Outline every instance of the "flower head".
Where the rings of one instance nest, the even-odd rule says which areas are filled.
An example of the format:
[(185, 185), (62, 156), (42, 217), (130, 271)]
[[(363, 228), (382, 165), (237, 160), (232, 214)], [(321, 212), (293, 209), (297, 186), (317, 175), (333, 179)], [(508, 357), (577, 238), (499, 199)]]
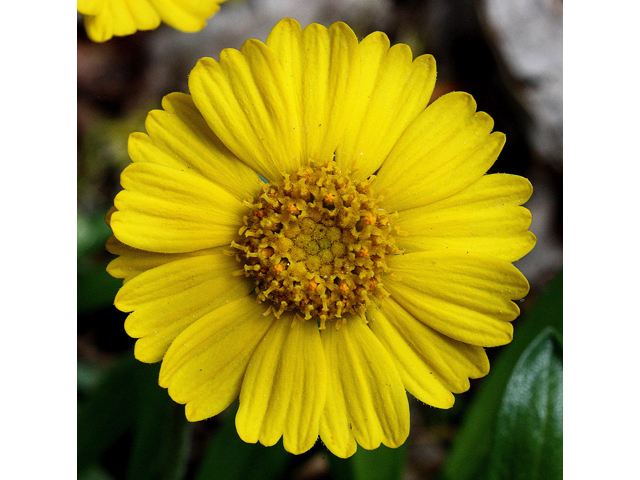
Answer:
[(85, 28), (90, 39), (96, 42), (104, 42), (115, 36), (124, 36), (132, 34), (138, 30), (152, 30), (158, 27), (161, 21), (179, 30), (186, 32), (196, 32), (202, 30), (206, 24), (206, 20), (219, 10), (219, 4), (227, 0), (77, 0), (77, 11), (83, 15)]
[(129, 314), (124, 328), (136, 340), (135, 355), (141, 362), (162, 362), (159, 382), (176, 402), (186, 404), (186, 417), (193, 422), (216, 415), (240, 397), (236, 427), (243, 441), (274, 445), (282, 436), (285, 449), (295, 454), (309, 450), (319, 437), (336, 456), (350, 457), (359, 445), (367, 449), (403, 444), (410, 430), (407, 391), (421, 401), (439, 408), (452, 407), (455, 393), (467, 391), (470, 379), (486, 375), (490, 368), (484, 348), (508, 343), (513, 336), (511, 323), (520, 313), (514, 301), (528, 294), (527, 279), (511, 264), (532, 250), (536, 238), (528, 230), (532, 216), (522, 205), (531, 196), (532, 185), (522, 177), (503, 174), (484, 175), (497, 158), (505, 139), (467, 93), (449, 93), (427, 107), (436, 80), (435, 60), (428, 54), (414, 59), (408, 45), (391, 46), (385, 34), (376, 31), (359, 42), (347, 24), (335, 23), (329, 29), (313, 23), (303, 30), (295, 20), (284, 19), (275, 26), (265, 44), (249, 39), (240, 50), (225, 49), (218, 60), (201, 58), (188, 78), (191, 95), (176, 93), (164, 97), (162, 109), (148, 113), (145, 133), (133, 133), (128, 144), (133, 163), (122, 174), (122, 186), (108, 219), (114, 233), (107, 247), (120, 256), (109, 265), (109, 273), (125, 280), (114, 304)]

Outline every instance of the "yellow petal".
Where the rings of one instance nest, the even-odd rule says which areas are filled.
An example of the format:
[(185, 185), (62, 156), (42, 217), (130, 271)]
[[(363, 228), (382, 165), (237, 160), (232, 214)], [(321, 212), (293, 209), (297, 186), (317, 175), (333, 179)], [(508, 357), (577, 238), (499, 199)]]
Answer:
[(408, 401), (402, 381), (393, 361), (380, 342), (367, 326), (357, 319), (351, 319), (338, 330), (331, 326), (321, 332), (329, 376), (329, 380), (325, 410), (320, 425), (321, 439), (330, 451), (340, 458), (350, 457), (356, 451), (356, 442), (366, 449), (375, 449), (382, 443), (390, 447), (397, 447), (406, 441), (409, 431), (409, 412)]
[(137, 30), (149, 30), (157, 28), (161, 20), (161, 16), (159, 13), (155, 4), (157, 0), (127, 0), (127, 7)]
[(78, 11), (84, 15), (84, 21), (88, 36), (94, 41), (99, 42), (107, 41), (113, 36), (120, 36), (132, 34), (137, 30), (148, 30), (155, 29), (159, 25), (161, 20), (179, 30), (187, 32), (193, 32), (201, 30), (205, 27), (207, 19), (213, 15), (219, 8), (219, 4), (226, 0), (78, 0)]
[(208, 126), (189, 95), (178, 93), (173, 93), (164, 97), (162, 103), (163, 110), (153, 110), (148, 114), (145, 124), (148, 135), (141, 133), (133, 133), (129, 139), (129, 154), (134, 162), (142, 161), (149, 162), (198, 173), (226, 190), (242, 201), (260, 193), (260, 180), (257, 174), (233, 155), (215, 135)]
[(173, 261), (177, 259), (174, 254), (165, 254), (142, 251), (128, 246), (124, 244), (111, 235), (107, 241), (106, 246), (107, 251), (118, 256), (108, 264), (107, 271), (112, 277), (124, 279), (125, 283), (136, 276), (145, 271), (160, 265)]
[(476, 104), (470, 94), (454, 92), (439, 98), (424, 111), (406, 130), (396, 144), (379, 172), (374, 183), (376, 192), (384, 197), (383, 207), (391, 212), (423, 206), (457, 193), (479, 179), (496, 160), (505, 142), (504, 134), (498, 132), (490, 133), (493, 127), (493, 120), (484, 112), (476, 112)]
[(535, 244), (535, 236), (527, 230), (531, 223), (531, 213), (520, 205), (528, 200), (532, 191), (531, 183), (523, 177), (503, 174), (484, 175), (476, 182), (460, 192), (447, 198), (422, 207), (401, 211), (395, 223), (404, 234), (398, 237), (399, 246), (407, 251), (434, 250), (448, 250), (469, 251), (494, 256), (512, 262), (521, 258), (529, 252)]
[(357, 86), (357, 39), (353, 31), (344, 23), (336, 22), (328, 28), (318, 24), (311, 24), (303, 30), (297, 21), (290, 19), (284, 19), (278, 23), (270, 33), (266, 43), (275, 53), (284, 71), (285, 78), (292, 78), (292, 86), (301, 116), (301, 159), (331, 159), (350, 119), (354, 98), (353, 93)]
[(158, 12), (165, 23), (181, 31), (188, 32), (196, 32), (202, 30), (206, 25), (206, 20), (219, 10), (219, 4), (225, 0), (184, 1), (168, 0), (153, 0), (154, 7)]
[(353, 176), (357, 179), (367, 178), (378, 169), (409, 124), (426, 108), (435, 84), (436, 70), (435, 61), (431, 55), (423, 55), (412, 61), (412, 53), (407, 45), (399, 44), (389, 48), (389, 41), (385, 34), (378, 31), (364, 38), (358, 46), (360, 65), (359, 85), (357, 91), (352, 94), (354, 98), (353, 109), (345, 134), (336, 152), (336, 160), (344, 167), (354, 172)]
[(170, 346), (162, 363), (159, 380), (160, 386), (167, 388), (172, 399), (179, 403), (186, 403), (186, 413), (188, 421), (196, 421), (216, 415), (226, 408), (239, 394), (243, 377), (253, 352), (272, 324), (274, 317), (263, 317), (266, 306), (256, 303), (254, 296), (247, 296), (225, 305), (200, 318), (181, 333)]
[(184, 258), (221, 252), (227, 247), (220, 247), (179, 254), (169, 254), (150, 252), (133, 248), (121, 242), (112, 234), (106, 242), (106, 248), (108, 252), (119, 256), (107, 264), (107, 271), (112, 277), (124, 279), (125, 284), (134, 277), (146, 271), (164, 264)]
[[(124, 279), (124, 283), (144, 272), (151, 269), (179, 259), (191, 256), (206, 255), (220, 253), (223, 251), (220, 247), (212, 249), (207, 249), (181, 254), (169, 254), (150, 252), (133, 248), (121, 242), (112, 234), (106, 242), (106, 250), (110, 253), (119, 256), (108, 264), (107, 271), (112, 277)], [(105, 216), (106, 223), (111, 229), (111, 217), (117, 210), (113, 205)]]
[(450, 392), (461, 393), (469, 389), (469, 378), (479, 378), (489, 373), (489, 362), (483, 347), (466, 344), (452, 339), (434, 330), (417, 319), (391, 298), (380, 301), (380, 308), (369, 312), (371, 328), (393, 358), (405, 384), (406, 389), (421, 401), (439, 408), (448, 408), (453, 405), (454, 399)]
[(214, 254), (179, 259), (144, 272), (125, 284), (116, 295), (115, 304), (118, 309), (127, 312), (134, 311), (125, 320), (125, 330), (130, 337), (139, 338), (135, 346), (135, 357), (141, 361), (151, 363), (161, 360), (167, 349), (176, 336), (201, 317), (225, 304), (249, 294), (253, 288), (253, 283), (244, 277), (235, 277), (230, 273), (239, 269), (239, 264), (232, 258), (219, 251)]
[(394, 299), (416, 318), (443, 334), (462, 342), (485, 347), (503, 345), (511, 341), (513, 330), (510, 322), (519, 315), (519, 307), (510, 300), (523, 298), (527, 294), (529, 287), (525, 277), (510, 263), (497, 258), (470, 253), (441, 251), (411, 253), (392, 257), (388, 263), (392, 272), (398, 276), (397, 281), (390, 278), (385, 282), (385, 287)]
[(77, 11), (84, 15), (97, 15), (104, 8), (105, 0), (77, 0)]
[[(367, 313), (371, 329), (391, 356), (402, 379), (405, 389), (415, 397), (427, 404), (439, 408), (450, 408), (454, 403), (454, 396), (440, 381), (428, 362), (417, 354), (406, 339), (402, 337), (387, 318), (384, 310), (377, 310)], [(418, 324), (422, 325), (419, 321), (415, 320)]]
[(126, 189), (117, 195), (114, 202), (118, 211), (114, 212), (111, 219), (111, 225), (115, 235), (122, 242), (135, 248), (162, 253), (181, 253), (230, 244), (237, 234), (238, 227), (242, 225), (242, 217), (246, 212), (246, 207), (225, 190), (198, 175), (165, 166), (144, 162), (130, 164), (122, 173), (121, 184)]
[(149, 1), (145, 0), (141, 0), (137, 2), (132, 2), (128, 0), (110, 0), (102, 3), (102, 7), (96, 15), (90, 14), (84, 17), (84, 23), (87, 34), (92, 41), (99, 42), (103, 42), (108, 40), (114, 36), (123, 36), (132, 34), (137, 30), (148, 30), (156, 28), (160, 24), (161, 18), (157, 11)]
[(232, 49), (222, 50), (219, 63), (209, 58), (200, 59), (189, 76), (189, 86), (194, 102), (213, 131), (235, 155), (269, 181), (281, 180), (283, 172), (293, 172), (300, 166), (300, 135), (299, 114), (291, 85), (292, 80), (286, 77), (273, 51), (257, 40), (247, 40), (242, 47), (242, 52)]
[(327, 386), (327, 373), (323, 349), (317, 324), (311, 321), (292, 321), (294, 317), (285, 315), (276, 321), (261, 342), (251, 359), (245, 375), (240, 396), (240, 404), (236, 419), (236, 425), (239, 435), (245, 442), (254, 443), (258, 441), (266, 446), (273, 446), (282, 436), (285, 450), (294, 454), (300, 454), (310, 449), (318, 438), (319, 424), (325, 401)]

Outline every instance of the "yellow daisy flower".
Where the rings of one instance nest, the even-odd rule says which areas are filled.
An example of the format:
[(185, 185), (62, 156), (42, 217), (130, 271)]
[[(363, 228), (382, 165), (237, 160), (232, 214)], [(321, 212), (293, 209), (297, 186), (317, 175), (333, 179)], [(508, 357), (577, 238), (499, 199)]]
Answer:
[(532, 215), (522, 206), (533, 192), (527, 179), (507, 174), (484, 175), (503, 147), (505, 135), (492, 131), (493, 121), (466, 92), (445, 94), (427, 107), (436, 80), (435, 60), (429, 54), (413, 59), (408, 45), (394, 45), (379, 31), (359, 41), (346, 24), (300, 26), (295, 20), (284, 19), (274, 27), (265, 44), (250, 38), (239, 50), (225, 49), (218, 60), (201, 58), (189, 76), (190, 94), (172, 93), (146, 119), (147, 134), (133, 132), (128, 143), (133, 163), (122, 172), (122, 186), (108, 219), (114, 233), (107, 248), (119, 256), (109, 265), (109, 273), (125, 280), (114, 304), (129, 315), (124, 328), (136, 340), (135, 357), (146, 363), (162, 361), (159, 382), (175, 401), (186, 405), (187, 420), (198, 421), (218, 414), (239, 397), (236, 428), (243, 441), (271, 446), (283, 437), (284, 449), (297, 455), (310, 449), (319, 437), (335, 456), (350, 457), (359, 445), (366, 449), (401, 446), (409, 434), (409, 405), (406, 392), (435, 407), (450, 408), (456, 394), (469, 389), (469, 379), (485, 376), (490, 368), (484, 348), (508, 344), (519, 309), (513, 301), (528, 294), (528, 281), (511, 263), (532, 250), (536, 238), (528, 230)]
[(115, 36), (124, 36), (132, 34), (139, 30), (152, 30), (158, 27), (161, 21), (176, 29), (186, 32), (196, 32), (202, 30), (206, 25), (206, 20), (219, 10), (219, 4), (227, 0), (77, 0), (77, 9), (83, 16), (86, 32), (90, 39), (96, 42), (104, 42)]

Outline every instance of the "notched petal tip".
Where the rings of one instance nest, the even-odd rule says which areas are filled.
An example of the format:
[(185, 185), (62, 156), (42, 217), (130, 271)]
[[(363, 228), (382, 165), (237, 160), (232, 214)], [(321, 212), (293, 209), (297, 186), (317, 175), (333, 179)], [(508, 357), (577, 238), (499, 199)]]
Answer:
[(245, 374), (240, 395), (240, 405), (236, 418), (236, 427), (241, 438), (250, 443), (257, 441), (266, 446), (275, 445), (282, 437), (284, 448), (289, 452), (299, 454), (309, 450), (317, 440), (320, 420), (323, 411), (327, 387), (327, 375), (320, 336), (316, 323), (294, 321), (292, 314), (274, 324), (255, 351)]
[(356, 448), (356, 443), (366, 449), (375, 449), (382, 443), (395, 446), (403, 443), (409, 432), (409, 404), (402, 380), (392, 358), (368, 326), (352, 318), (337, 331), (333, 329), (322, 330), (322, 338), (328, 365), (329, 379), (328, 399), (320, 426), (320, 435), (329, 450), (341, 457), (351, 456)]

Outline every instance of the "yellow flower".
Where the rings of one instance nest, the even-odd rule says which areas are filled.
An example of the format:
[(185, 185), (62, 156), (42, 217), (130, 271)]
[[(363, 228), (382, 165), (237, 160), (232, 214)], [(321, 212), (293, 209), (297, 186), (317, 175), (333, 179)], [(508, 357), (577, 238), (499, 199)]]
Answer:
[(158, 27), (161, 21), (179, 30), (186, 32), (196, 32), (202, 30), (206, 24), (206, 20), (219, 10), (219, 4), (227, 0), (77, 0), (77, 11), (83, 15), (85, 28), (90, 39), (96, 42), (104, 42), (115, 36), (124, 36), (132, 34), (138, 30), (152, 30)]
[(521, 206), (532, 194), (531, 184), (522, 177), (504, 174), (485, 175), (504, 145), (505, 135), (492, 131), (494, 121), (465, 93), (448, 93), (427, 107), (436, 80), (435, 60), (429, 54), (413, 59), (408, 45), (390, 46), (387, 36), (377, 31), (360, 41), (344, 22), (327, 28), (313, 23), (303, 30), (295, 20), (284, 19), (275, 26), (265, 44), (250, 38), (239, 50), (225, 49), (218, 60), (201, 58), (189, 76), (190, 94), (172, 93), (146, 118), (146, 133), (131, 134), (128, 149), (133, 162), (122, 174), (123, 191), (118, 194), (108, 219), (114, 233), (107, 247), (118, 256), (109, 266), (109, 273), (125, 281), (114, 302), (121, 311), (130, 312), (124, 328), (136, 340), (135, 357), (144, 362), (162, 362), (159, 381), (175, 401), (186, 405), (186, 418), (195, 422), (218, 414), (240, 396), (236, 427), (243, 441), (273, 446), (282, 436), (285, 450), (297, 454), (310, 450), (318, 438), (338, 457), (351, 456), (357, 448), (398, 447), (410, 432), (407, 391), (421, 401), (442, 409), (453, 406), (454, 395), (469, 389), (469, 379), (487, 375), (490, 366), (484, 348), (509, 343), (519, 308), (513, 301), (527, 295), (527, 279), (511, 264), (529, 252), (535, 244), (529, 211)]

